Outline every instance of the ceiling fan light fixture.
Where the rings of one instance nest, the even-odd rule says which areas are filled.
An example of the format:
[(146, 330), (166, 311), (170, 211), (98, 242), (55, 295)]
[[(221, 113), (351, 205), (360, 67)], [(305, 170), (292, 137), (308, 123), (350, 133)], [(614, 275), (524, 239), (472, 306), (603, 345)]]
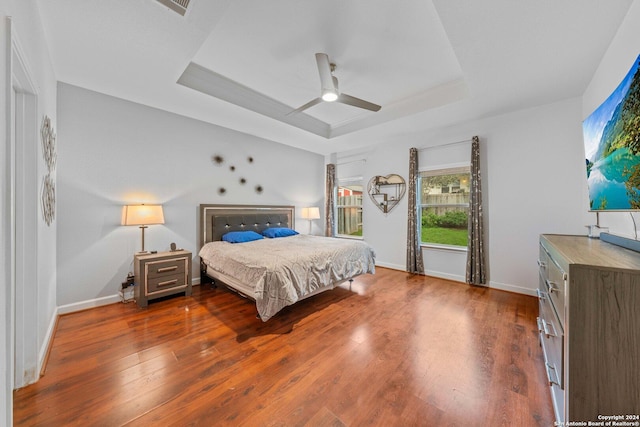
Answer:
[[(332, 75), (331, 80), (332, 85), (329, 87), (322, 87), (322, 94), (321, 98), (326, 102), (333, 102), (339, 99), (339, 85), (338, 81), (336, 77)], [(335, 68), (335, 64), (330, 64), (331, 69), (332, 73)]]
[(338, 95), (336, 92), (332, 91), (325, 91), (322, 95), (322, 100), (326, 102), (333, 102), (337, 100), (338, 99)]
[(336, 66), (329, 61), (327, 53), (315, 53), (316, 60), (321, 86), (321, 96), (310, 101), (298, 108), (286, 114), (287, 115), (301, 112), (322, 102), (336, 102), (371, 111), (376, 112), (380, 110), (382, 106), (340, 92), (337, 77), (332, 75), (335, 70)]

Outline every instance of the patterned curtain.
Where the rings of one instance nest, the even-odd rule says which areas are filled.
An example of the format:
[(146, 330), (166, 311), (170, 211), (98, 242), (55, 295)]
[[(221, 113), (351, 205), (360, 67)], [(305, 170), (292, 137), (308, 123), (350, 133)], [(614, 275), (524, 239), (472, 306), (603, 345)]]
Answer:
[(326, 173), (326, 194), (325, 198), (326, 202), (325, 210), (326, 214), (325, 235), (329, 237), (333, 237), (335, 228), (335, 203), (334, 198), (335, 192), (336, 172), (336, 168), (335, 164), (327, 164)]
[(475, 285), (486, 285), (486, 270), (484, 250), (484, 242), (481, 181), (479, 149), (479, 138), (475, 135), (472, 140), (471, 161), (471, 180), (469, 210), (468, 235), (468, 245), (466, 269), (466, 282)]
[(418, 216), (417, 207), (417, 187), (418, 165), (418, 150), (411, 147), (410, 152), (408, 190), (408, 215), (407, 238), (407, 263), (406, 268), (408, 272), (416, 274), (424, 274), (423, 258), (418, 236), (418, 231), (421, 227), (421, 216)]

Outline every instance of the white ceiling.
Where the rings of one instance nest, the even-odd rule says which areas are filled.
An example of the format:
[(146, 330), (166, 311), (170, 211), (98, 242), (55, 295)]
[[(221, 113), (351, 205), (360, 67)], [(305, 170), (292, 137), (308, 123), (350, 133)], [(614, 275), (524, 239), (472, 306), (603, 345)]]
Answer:
[[(399, 135), (543, 104), (581, 95), (633, 0), (541, 0), (525, 2), (509, 0), (403, 0), (399, 3), (386, 0), (192, 0), (184, 17), (153, 0), (38, 0), (57, 80), (308, 150), (323, 154), (391, 141)], [(320, 86), (314, 53), (328, 53), (343, 92), (383, 106), (378, 113), (336, 103), (321, 103), (298, 115), (285, 114), (320, 95)]]

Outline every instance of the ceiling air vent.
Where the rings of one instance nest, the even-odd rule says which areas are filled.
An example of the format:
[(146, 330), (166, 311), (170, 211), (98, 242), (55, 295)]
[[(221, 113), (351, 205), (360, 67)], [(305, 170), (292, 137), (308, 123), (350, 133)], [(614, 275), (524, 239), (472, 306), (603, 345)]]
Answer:
[(158, 2), (179, 14), (184, 16), (187, 10), (189, 4), (191, 0), (157, 0)]

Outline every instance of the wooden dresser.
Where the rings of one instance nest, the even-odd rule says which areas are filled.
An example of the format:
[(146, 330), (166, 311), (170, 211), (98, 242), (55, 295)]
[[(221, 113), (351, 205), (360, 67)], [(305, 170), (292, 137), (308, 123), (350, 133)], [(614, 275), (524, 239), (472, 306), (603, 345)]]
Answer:
[(540, 273), (538, 293), (540, 314), (537, 321), (556, 418), (560, 426), (571, 422), (602, 422), (602, 416), (621, 416), (617, 421), (638, 422), (640, 415), (640, 253), (584, 236), (554, 235), (541, 235), (538, 265)]
[(154, 254), (148, 253), (136, 254), (134, 258), (134, 267), (135, 299), (140, 307), (146, 307), (148, 304), (148, 300), (174, 294), (184, 292), (187, 296), (192, 294), (191, 273), (191, 260), (192, 254), (188, 251), (181, 250), (172, 252), (163, 252)]

